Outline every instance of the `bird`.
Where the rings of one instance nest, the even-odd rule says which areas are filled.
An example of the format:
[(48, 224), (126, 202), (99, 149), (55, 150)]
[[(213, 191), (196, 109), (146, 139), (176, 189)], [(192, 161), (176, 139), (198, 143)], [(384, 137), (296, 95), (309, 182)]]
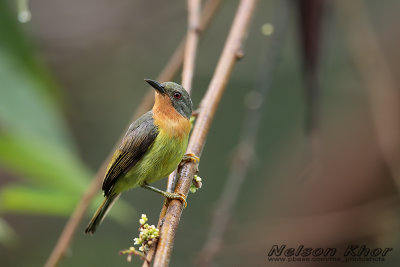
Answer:
[(198, 163), (199, 158), (192, 153), (185, 154), (187, 148), (189, 135), (192, 127), (190, 120), (192, 113), (193, 105), (189, 93), (180, 85), (173, 82), (165, 82), (161, 83), (150, 79), (144, 79), (149, 85), (155, 89), (155, 102), (153, 108), (131, 124), (121, 142), (114, 153), (107, 168), (103, 182), (102, 188), (105, 199), (93, 216), (85, 230), (85, 234), (94, 234), (96, 230), (114, 203), (119, 197), (123, 191), (137, 187), (143, 187), (156, 192), (169, 199), (179, 199), (186, 205), (186, 198), (184, 194), (166, 192), (148, 185), (167, 176), (177, 168), (181, 161), (193, 161)]

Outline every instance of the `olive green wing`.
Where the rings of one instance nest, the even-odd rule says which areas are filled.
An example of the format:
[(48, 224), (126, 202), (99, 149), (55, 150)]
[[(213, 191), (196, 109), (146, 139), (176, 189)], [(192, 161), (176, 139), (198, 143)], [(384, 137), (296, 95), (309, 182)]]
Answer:
[(105, 196), (110, 195), (112, 189), (119, 177), (123, 176), (143, 157), (158, 135), (158, 128), (154, 124), (151, 110), (132, 123), (130, 126), (119, 147), (115, 152), (109, 165), (104, 179), (102, 188)]

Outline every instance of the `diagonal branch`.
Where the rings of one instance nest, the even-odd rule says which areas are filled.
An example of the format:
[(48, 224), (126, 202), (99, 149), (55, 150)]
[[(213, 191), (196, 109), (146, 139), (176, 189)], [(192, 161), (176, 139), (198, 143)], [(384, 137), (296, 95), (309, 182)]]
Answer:
[[(173, 79), (177, 73), (182, 64), (186, 48), (185, 44), (187, 37), (184, 37), (181, 41), (178, 47), (163, 70), (157, 78), (158, 81), (168, 81)], [(205, 4), (201, 13), (199, 25), (196, 29), (197, 33), (201, 34), (208, 26), (215, 14), (222, 1), (223, 0), (207, 0)], [(154, 91), (151, 87), (147, 93), (139, 107), (137, 109), (132, 118), (132, 121), (137, 118), (151, 108), (154, 102)], [(191, 87), (182, 86), (186, 89), (191, 88)]]
[[(183, 60), (182, 79), (182, 85), (188, 92), (190, 94), (192, 89), (193, 73), (194, 73), (197, 50), (200, 31), (199, 32), (200, 22), (200, 17), (199, 17), (201, 5), (201, 0), (187, 0), (188, 8), (188, 25), (186, 42), (184, 56)], [(174, 188), (176, 181), (176, 176), (177, 172), (175, 171), (169, 175), (168, 180), (167, 191), (172, 192)]]
[[(227, 40), (213, 77), (206, 93), (200, 105), (200, 110), (188, 147), (187, 152), (193, 153), (200, 156), (202, 152), (209, 129), (217, 108), (221, 99), (231, 73), (236, 62), (242, 55), (242, 46), (247, 33), (248, 27), (257, 2), (256, 0), (241, 0), (238, 8)], [(162, 225), (160, 233), (160, 239), (155, 254), (154, 266), (168, 266), (170, 261), (171, 254), (175, 236), (178, 226), (183, 207), (179, 200), (172, 200), (162, 221)], [(188, 162), (180, 169), (180, 178), (177, 182), (175, 192), (187, 195), (188, 191), (197, 168), (194, 163)]]
[(188, 25), (186, 43), (184, 57), (182, 75), (182, 86), (190, 93), (192, 88), (193, 72), (194, 74), (197, 47), (199, 38), (199, 33), (198, 29), (200, 20), (200, 12), (201, 0), (187, 0), (188, 8)]
[(252, 162), (255, 157), (254, 153), (258, 132), (262, 117), (263, 106), (265, 105), (270, 86), (272, 72), (274, 71), (285, 39), (289, 17), (289, 6), (287, 0), (280, 2), (276, 10), (276, 14), (274, 20), (274, 28), (275, 36), (270, 37), (274, 39), (267, 39), (266, 50), (257, 79), (258, 81), (253, 91), (250, 93), (252, 97), (251, 102), (246, 104), (247, 108), (245, 118), (243, 121), (241, 137), (234, 156), (226, 183), (218, 201), (218, 203), (214, 213), (206, 242), (203, 248), (199, 254), (199, 266), (211, 266), (214, 258), (218, 252), (228, 223), (229, 223), (233, 209), (239, 195), (241, 187), (248, 174)]
[[(205, 20), (201, 19), (199, 23), (198, 18), (198, 12), (200, 12), (200, 2), (196, 0), (194, 2), (189, 0), (188, 3), (188, 23), (187, 44), (186, 42), (184, 61), (182, 75), (182, 85), (190, 94), (191, 91), (195, 61), (198, 42), (198, 36), (211, 16)], [(203, 8), (203, 14), (213, 14), (217, 9), (220, 6), (221, 0), (208, 0)], [(167, 192), (173, 192), (176, 184), (177, 170), (176, 170), (168, 176)], [(156, 242), (150, 249), (147, 254), (146, 259), (143, 264), (143, 267), (148, 267), (153, 259), (157, 246)], [(160, 213), (158, 224), (159, 229), (168, 207), (168, 201), (164, 201), (164, 203)]]
[[(77, 205), (71, 216), (67, 222), (58, 240), (45, 265), (47, 267), (54, 267), (60, 261), (72, 240), (77, 228), (89, 206), (92, 200), (100, 189), (106, 168), (114, 150), (119, 143), (123, 136), (124, 132), (123, 132), (119, 140), (115, 145), (113, 149), (100, 167), (88, 188)], [(156, 80), (163, 81), (172, 80), (179, 70), (182, 64), (184, 53), (186, 36), (181, 42)], [(204, 6), (204, 8), (200, 18), (200, 24), (197, 30), (200, 33), (207, 28), (220, 4), (221, 0), (208, 0)], [(154, 100), (154, 92), (151, 88), (144, 97), (140, 105), (133, 114), (131, 121), (133, 121), (150, 108)]]
[[(199, 37), (199, 30), (200, 24), (199, 17), (201, 6), (201, 0), (187, 0), (188, 18), (188, 25), (187, 34), (184, 57), (183, 61), (182, 80), (182, 86), (187, 90), (189, 94), (191, 93), (193, 77)], [(177, 169), (170, 174), (168, 178), (167, 189), (168, 192), (173, 192), (176, 183), (177, 173)], [(143, 267), (148, 267), (152, 260), (156, 249), (157, 243), (155, 243), (147, 253), (146, 259), (143, 263)], [(165, 215), (168, 205), (168, 201), (165, 200), (161, 211), (158, 224), (158, 228), (160, 228), (160, 224), (162, 219)], [(210, 0), (207, 4), (211, 3)]]

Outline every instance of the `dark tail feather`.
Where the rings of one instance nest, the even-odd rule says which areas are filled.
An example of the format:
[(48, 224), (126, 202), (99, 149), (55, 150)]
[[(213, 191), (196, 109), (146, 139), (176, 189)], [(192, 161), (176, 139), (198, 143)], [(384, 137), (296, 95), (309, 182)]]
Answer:
[(117, 200), (120, 195), (121, 194), (116, 194), (118, 195), (113, 195), (107, 196), (92, 218), (85, 230), (86, 235), (87, 234), (94, 234), (97, 228), (103, 220), (112, 206), (115, 201)]

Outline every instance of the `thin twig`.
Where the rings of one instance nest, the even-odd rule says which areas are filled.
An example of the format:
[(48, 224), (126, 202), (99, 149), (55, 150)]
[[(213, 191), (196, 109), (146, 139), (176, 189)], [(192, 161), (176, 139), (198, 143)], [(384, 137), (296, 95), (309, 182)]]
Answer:
[(188, 25), (186, 43), (184, 57), (182, 75), (182, 86), (190, 93), (192, 88), (193, 72), (194, 74), (196, 56), (199, 37), (199, 33), (198, 29), (200, 21), (200, 14), (201, 0), (187, 0), (188, 10)]
[[(200, 31), (199, 30), (200, 24), (201, 0), (187, 0), (188, 19), (187, 36), (185, 46), (185, 51), (183, 60), (182, 81), (182, 86), (187, 90), (189, 94), (191, 93), (195, 63), (197, 52), (198, 43)], [(167, 189), (168, 192), (173, 192), (176, 183), (177, 171), (176, 169), (168, 176)], [(144, 261), (142, 266), (145, 267), (149, 266), (151, 262), (155, 252), (158, 242), (155, 242), (151, 248), (147, 253), (146, 259)], [(168, 206), (168, 201), (164, 201), (164, 203), (160, 215), (158, 225), (159, 229), (161, 221), (164, 216)]]
[[(243, 42), (247, 32), (250, 20), (257, 2), (256, 0), (241, 0), (228, 37), (214, 74), (204, 98), (201, 103), (200, 111), (189, 142), (187, 152), (200, 156), (202, 152), (209, 129), (217, 108), (222, 97), (223, 93), (238, 57), (241, 54)], [(169, 205), (163, 221), (160, 233), (160, 238), (155, 255), (154, 266), (156, 267), (169, 265), (175, 234), (177, 230), (183, 207), (181, 201), (177, 200), (172, 200)], [(196, 164), (192, 162), (187, 162), (180, 170), (175, 192), (187, 195), (194, 175), (197, 169)]]
[(396, 82), (395, 77), (389, 66), (370, 21), (363, 1), (356, 0), (346, 1), (335, 1), (339, 16), (344, 19), (345, 27), (343, 27), (347, 36), (348, 45), (354, 62), (368, 92), (374, 126), (383, 159), (387, 165), (397, 187), (400, 191), (400, 169), (398, 164), (400, 155), (400, 124), (399, 120), (400, 108), (400, 98), (399, 87)]
[[(188, 1), (188, 25), (187, 41), (185, 49), (184, 61), (182, 75), (182, 85), (190, 94), (191, 92), (195, 62), (195, 61), (199, 35), (204, 28), (208, 25), (213, 15), (221, 4), (221, 0), (208, 0), (204, 5), (200, 22), (198, 14), (201, 10), (200, 1), (196, 0), (194, 1)], [(148, 267), (153, 259), (158, 243), (157, 241), (147, 253), (146, 259), (143, 263), (143, 267)], [(177, 169), (174, 172), (170, 174), (168, 178), (167, 189), (168, 192), (173, 192), (175, 187), (177, 174)], [(159, 229), (168, 207), (169, 202), (165, 200), (160, 213), (158, 224)]]
[(64, 255), (68, 247), (72, 240), (77, 228), (90, 204), (92, 199), (96, 196), (100, 187), (101, 187), (102, 180), (97, 177), (103, 177), (105, 170), (107, 166), (103, 163), (99, 169), (91, 183), (79, 202), (70, 218), (68, 220), (56, 244), (45, 265), (45, 267), (51, 267), (56, 266), (61, 259)]
[[(159, 81), (168, 81), (173, 79), (176, 75), (178, 71), (182, 64), (184, 58), (186, 37), (181, 40), (181, 41), (178, 47), (163, 70), (160, 74), (157, 79)], [(222, 1), (223, 0), (207, 0), (205, 4), (201, 13), (199, 26), (197, 28), (197, 32), (201, 34), (208, 26), (214, 16)], [(137, 109), (132, 118), (132, 122), (133, 121), (145, 112), (150, 109), (154, 102), (154, 89), (150, 88), (147, 93), (140, 105)], [(185, 90), (187, 88), (184, 86)]]
[[(100, 167), (88, 188), (83, 195), (71, 216), (68, 220), (58, 240), (45, 265), (45, 267), (54, 267), (60, 261), (72, 240), (77, 228), (89, 206), (92, 200), (100, 189), (106, 168), (112, 156), (113, 152), (123, 137), (124, 133), (123, 132), (118, 142), (115, 144), (113, 149)], [(172, 80), (179, 70), (182, 64), (185, 47), (186, 36), (181, 42), (169, 60), (167, 64), (157, 78), (160, 81), (165, 81)], [(220, 4), (221, 0), (208, 0), (205, 5), (202, 13), (198, 32), (204, 31), (208, 26), (216, 11)], [(150, 89), (145, 95), (140, 105), (133, 114), (131, 121), (133, 121), (150, 108), (154, 100), (154, 90)]]
[[(185, 47), (185, 51), (183, 67), (182, 74), (182, 86), (191, 94), (194, 69), (194, 65), (196, 57), (196, 53), (198, 42), (199, 35), (208, 24), (211, 20), (212, 16), (216, 11), (220, 5), (222, 0), (208, 0), (204, 5), (202, 15), (199, 19), (198, 13), (200, 13), (201, 9), (200, 1), (196, 0), (194, 4), (193, 1), (188, 1), (188, 26), (187, 41), (188, 43)], [(168, 178), (167, 191), (172, 193), (175, 187), (177, 174), (176, 170), (170, 174)], [(162, 213), (165, 213), (167, 205)]]
[[(177, 74), (182, 64), (183, 60), (185, 45), (185, 39), (182, 39), (178, 46), (170, 58), (167, 64), (159, 75), (158, 74), (157, 80), (162, 82), (172, 80)], [(133, 121), (146, 112), (151, 108), (154, 103), (154, 88), (149, 88), (146, 94), (143, 98), (140, 104), (134, 112), (130, 121)], [(104, 162), (109, 163), (109, 159)], [(122, 134), (121, 140), (123, 136)]]
[[(197, 49), (200, 31), (199, 30), (200, 24), (201, 0), (187, 0), (188, 12), (188, 25), (186, 42), (183, 62), (182, 77), (182, 86), (187, 90), (190, 95), (192, 88), (193, 75), (195, 67), (195, 62), (197, 53)], [(174, 188), (176, 181), (176, 176), (177, 172), (175, 171), (169, 175), (168, 180), (167, 191), (172, 192)]]
[(273, 40), (267, 39), (266, 49), (257, 79), (255, 89), (251, 92), (252, 96), (251, 102), (247, 103), (247, 113), (243, 121), (241, 137), (235, 153), (224, 189), (217, 203), (218, 203), (214, 213), (206, 242), (198, 257), (200, 266), (210, 266), (215, 256), (218, 252), (228, 223), (231, 217), (232, 211), (239, 194), (243, 182), (248, 174), (252, 162), (255, 157), (254, 153), (257, 136), (262, 117), (263, 105), (266, 101), (268, 93), (270, 87), (271, 75), (276, 66), (287, 30), (288, 20), (288, 5), (287, 1), (281, 1), (276, 10), (276, 16), (273, 20), (274, 30)]

